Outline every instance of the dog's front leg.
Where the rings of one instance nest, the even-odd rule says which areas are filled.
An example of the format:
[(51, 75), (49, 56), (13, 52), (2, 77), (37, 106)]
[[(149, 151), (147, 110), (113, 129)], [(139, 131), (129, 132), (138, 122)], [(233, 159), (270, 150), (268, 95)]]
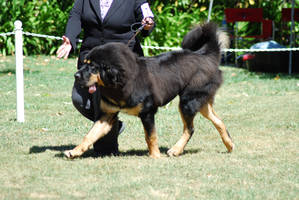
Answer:
[(149, 151), (149, 156), (153, 158), (158, 158), (162, 155), (160, 155), (160, 151), (158, 147), (158, 142), (157, 133), (155, 127), (154, 113), (149, 113), (141, 117), (141, 121), (142, 121), (145, 133), (145, 139), (147, 143)]
[(79, 157), (80, 156), (85, 152), (99, 139), (106, 135), (111, 129), (114, 122), (116, 118), (115, 115), (111, 115), (105, 114), (107, 115), (104, 115), (97, 121), (93, 124), (93, 126), (88, 133), (84, 138), (81, 144), (75, 147), (73, 150), (65, 151), (64, 154), (66, 157), (71, 158)]

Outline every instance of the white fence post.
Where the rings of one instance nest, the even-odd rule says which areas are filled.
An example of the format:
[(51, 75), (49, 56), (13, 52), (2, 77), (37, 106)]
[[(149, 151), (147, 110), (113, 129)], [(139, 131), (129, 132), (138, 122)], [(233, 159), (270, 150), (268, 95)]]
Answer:
[[(294, 22), (294, 2), (296, 1), (292, 0), (291, 18), (291, 27), (290, 31), (291, 29), (290, 38), (290, 48), (294, 47), (293, 46), (293, 39), (294, 39), (293, 37), (294, 33), (293, 35), (294, 25), (295, 27)], [(288, 71), (290, 76), (292, 73), (292, 51), (290, 51), (289, 54), (289, 69)]]
[(210, 0), (209, 8), (208, 15), (208, 20), (207, 21), (209, 22), (211, 18), (212, 9), (213, 5), (213, 0)]
[(17, 110), (17, 121), (19, 122), (23, 122), (25, 121), (24, 116), (24, 84), (23, 65), (23, 39), (22, 22), (18, 20), (14, 22), (15, 30), (15, 46), (16, 66), (16, 82)]

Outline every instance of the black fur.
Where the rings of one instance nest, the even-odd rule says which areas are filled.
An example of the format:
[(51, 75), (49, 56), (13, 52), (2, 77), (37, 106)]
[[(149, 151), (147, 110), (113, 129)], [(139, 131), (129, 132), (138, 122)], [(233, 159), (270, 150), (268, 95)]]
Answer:
[[(96, 47), (87, 55), (86, 59), (92, 61), (91, 65), (87, 64), (77, 73), (83, 73), (92, 67), (99, 71), (101, 78), (107, 87), (100, 87), (101, 94), (117, 101), (122, 100), (126, 102), (128, 107), (132, 107), (142, 102), (152, 109), (166, 104), (179, 94), (182, 104), (185, 104), (184, 109), (188, 112), (195, 112), (205, 103), (213, 98), (222, 81), (221, 71), (218, 68), (220, 57), (220, 51), (218, 39), (216, 33), (216, 25), (212, 24), (208, 24), (204, 26), (196, 28), (187, 34), (184, 39), (182, 45), (183, 50), (179, 51), (168, 52), (154, 57), (138, 57), (125, 45), (121, 43), (109, 43), (103, 46)], [(81, 81), (84, 86), (84, 81)]]
[[(138, 114), (142, 121), (146, 130), (150, 133), (154, 126), (154, 116), (158, 108), (168, 103), (179, 94), (180, 100), (179, 107), (184, 119), (186, 123), (191, 124), (195, 115), (205, 104), (213, 102), (217, 90), (220, 86), (222, 82), (222, 77), (221, 72), (218, 67), (220, 60), (220, 43), (217, 32), (217, 27), (214, 23), (209, 23), (198, 27), (189, 32), (184, 38), (182, 44), (182, 50), (169, 52), (153, 57), (139, 57), (132, 52), (125, 44), (119, 43), (109, 43), (105, 45), (96, 47), (86, 56), (87, 62), (76, 74), (77, 79), (83, 86), (87, 86), (88, 78), (92, 74), (98, 73), (104, 85), (98, 87), (103, 98), (103, 100), (115, 107), (119, 107), (119, 110), (133, 108), (142, 103), (142, 108)], [(194, 132), (190, 124), (190, 132)]]

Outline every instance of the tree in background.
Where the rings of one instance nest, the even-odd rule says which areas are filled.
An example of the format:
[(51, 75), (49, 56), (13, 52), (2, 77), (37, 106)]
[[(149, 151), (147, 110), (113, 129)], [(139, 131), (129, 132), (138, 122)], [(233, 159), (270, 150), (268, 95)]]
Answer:
[[(23, 22), (23, 31), (56, 36), (63, 36), (69, 12), (75, 0), (65, 0), (61, 1), (57, 0), (26, 0), (14, 0), (8, 1), (4, 0), (0, 0), (1, 11), (0, 20), (0, 33), (13, 31), (13, 22), (18, 19)], [(209, 4), (209, 0), (150, 0), (151, 7), (156, 17), (156, 27), (150, 36), (143, 40), (144, 45), (162, 46), (175, 47), (180, 46), (183, 36), (195, 25), (207, 20)], [(281, 21), (281, 12), (282, 8), (291, 8), (291, 3), (285, 0), (214, 0), (213, 9), (211, 19), (221, 25), (223, 18), (225, 8), (264, 8), (264, 18), (274, 20), (276, 29), (275, 40), (284, 45), (289, 45), (289, 30), (290, 23), (284, 24)], [(26, 36), (24, 39), (24, 52), (26, 55), (35, 54), (54, 54), (62, 41)], [(14, 50), (14, 37), (0, 37), (0, 54), (13, 54)], [(240, 27), (240, 34), (244, 33), (258, 32), (260, 28), (257, 24), (242, 23)], [(146, 50), (146, 54), (156, 54), (161, 51), (156, 50)], [(295, 32), (298, 36), (299, 30), (298, 21), (296, 23)], [(299, 0), (296, 0), (296, 6), (299, 7)], [(296, 44), (299, 44), (299, 38), (296, 38)], [(230, 23), (228, 28), (233, 29)]]
[[(14, 22), (17, 20), (21, 20), (23, 25), (23, 31), (27, 32), (43, 34), (56, 36), (60, 36), (64, 33), (65, 25), (67, 21), (69, 12), (74, 1), (72, 0), (65, 0), (61, 1), (53, 0), (14, 0), (8, 1), (4, 0), (0, 0), (1, 11), (0, 20), (0, 33), (13, 31), (14, 27)], [(61, 41), (40, 38), (28, 36), (29, 37), (24, 37), (24, 55), (37, 54), (54, 54), (59, 44), (61, 44)], [(0, 37), (0, 54), (14, 54), (14, 37)]]

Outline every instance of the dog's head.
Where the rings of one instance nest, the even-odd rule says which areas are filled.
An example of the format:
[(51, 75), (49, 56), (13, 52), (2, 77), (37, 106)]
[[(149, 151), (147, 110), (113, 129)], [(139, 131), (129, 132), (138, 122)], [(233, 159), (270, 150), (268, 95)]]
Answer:
[(109, 43), (102, 46), (96, 47), (89, 52), (84, 61), (84, 64), (79, 71), (76, 72), (74, 76), (77, 82), (81, 85), (89, 88), (89, 92), (92, 93), (96, 90), (96, 85), (101, 87), (114, 88), (122, 88), (125, 84), (128, 76), (134, 68), (132, 63), (136, 63), (136, 57), (134, 53), (125, 45), (121, 43)]

